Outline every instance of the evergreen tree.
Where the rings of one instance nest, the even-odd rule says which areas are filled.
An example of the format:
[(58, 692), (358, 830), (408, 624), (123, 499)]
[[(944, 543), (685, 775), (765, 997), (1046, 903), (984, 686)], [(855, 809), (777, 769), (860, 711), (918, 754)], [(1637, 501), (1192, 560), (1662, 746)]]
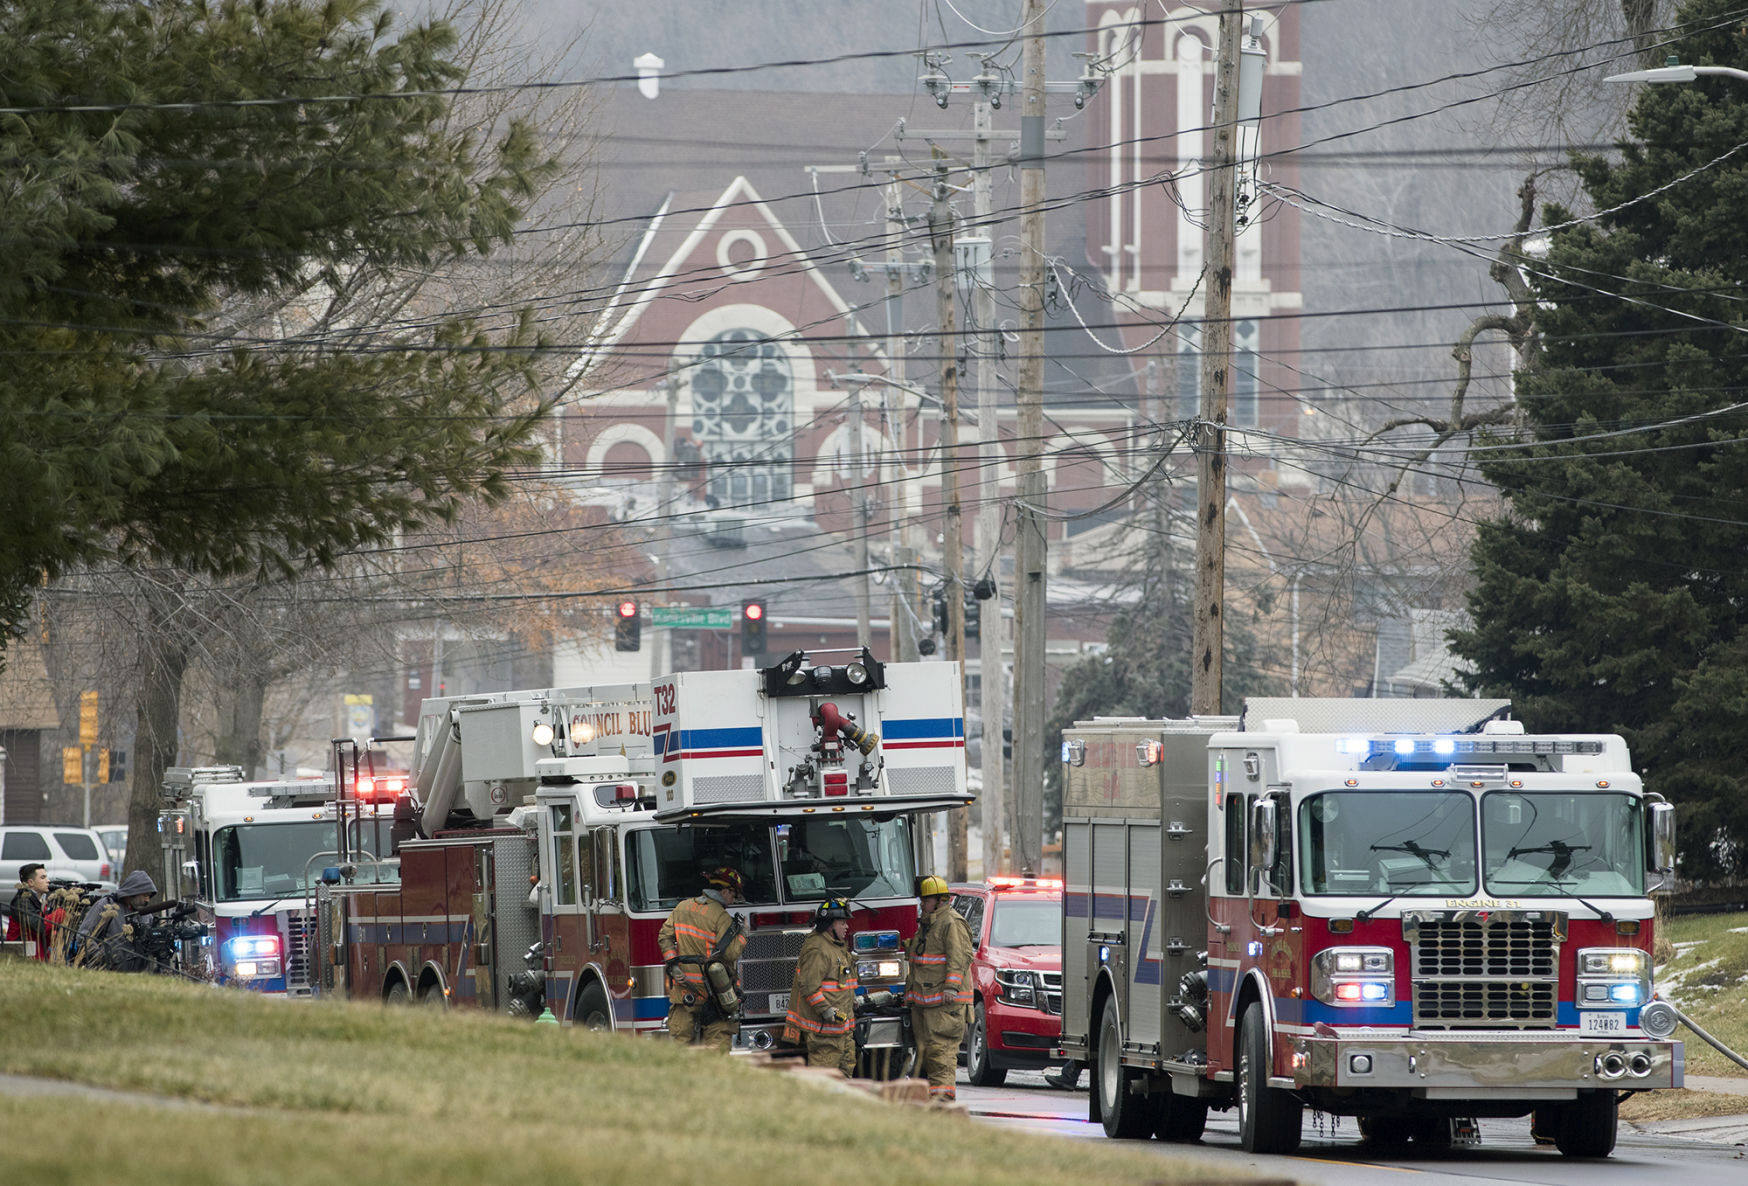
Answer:
[[(1545, 266), (1528, 260), (1538, 300), (1543, 349), (1534, 367), (1518, 374), (1523, 436), (1484, 442), (1480, 467), (1507, 499), (1502, 517), (1482, 525), (1473, 552), (1477, 582), (1469, 601), (1474, 627), (1452, 634), (1453, 647), (1473, 669), (1466, 682), (1475, 693), (1507, 695), (1531, 729), (1623, 733), (1648, 784), (1681, 806), (1683, 873), (1694, 878), (1748, 870), (1748, 767), (1737, 748), (1748, 733), (1748, 364), (1742, 282), (1748, 275), (1748, 88), (1733, 79), (1703, 79), (1693, 84), (1643, 87), (1618, 158), (1580, 157), (1576, 167), (1600, 217), (1573, 223), (1570, 211), (1550, 206), (1543, 218), (1554, 231)], [(1677, 21), (1701, 30), (1678, 45), (1683, 62), (1748, 65), (1748, 28), (1728, 0), (1692, 0)]]
[[(421, 271), (504, 244), (546, 170), (528, 126), (506, 120), (489, 146), (455, 129), (448, 95), (462, 80), (454, 32), (440, 22), (398, 30), (374, 1), (12, 0), (0, 13), (0, 337), (0, 640), (17, 630), (32, 588), (81, 561), (168, 564), (219, 576), (288, 574), (421, 523), (451, 519), (466, 498), (503, 496), (506, 470), (531, 458), (530, 435), (547, 406), (536, 393), (532, 363), (540, 345), (527, 314), (507, 313), (488, 327), (440, 312), (403, 310), (399, 326), (299, 324), (297, 304), (386, 269)], [(279, 335), (240, 338), (228, 322), (239, 307), (283, 304)]]

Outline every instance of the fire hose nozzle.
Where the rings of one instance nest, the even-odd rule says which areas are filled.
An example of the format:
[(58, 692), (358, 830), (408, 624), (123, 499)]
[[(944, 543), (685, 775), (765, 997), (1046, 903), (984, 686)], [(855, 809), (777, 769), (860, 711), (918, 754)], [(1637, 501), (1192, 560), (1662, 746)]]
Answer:
[(853, 717), (841, 711), (835, 703), (827, 702), (819, 706), (815, 715), (816, 722), (828, 736), (839, 736), (858, 748), (864, 755), (871, 753), (880, 741), (880, 736), (862, 730), (854, 724)]

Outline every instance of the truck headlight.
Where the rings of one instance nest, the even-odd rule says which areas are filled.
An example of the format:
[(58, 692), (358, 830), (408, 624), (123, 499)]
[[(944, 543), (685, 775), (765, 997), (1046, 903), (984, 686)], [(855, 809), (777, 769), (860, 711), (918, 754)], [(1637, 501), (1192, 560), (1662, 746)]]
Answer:
[(1321, 1002), (1340, 1007), (1393, 1007), (1395, 1003), (1394, 982), (1394, 953), (1388, 948), (1343, 948), (1326, 949), (1315, 954), (1312, 960), (1311, 981), (1312, 995)]
[(1576, 996), (1580, 1008), (1599, 1009), (1634, 1008), (1645, 1004), (1651, 999), (1651, 966), (1648, 952), (1633, 948), (1588, 948), (1578, 950)]
[(857, 965), (858, 981), (887, 981), (899, 979), (904, 975), (902, 962), (895, 960), (883, 960), (881, 961), (862, 962)]
[(999, 998), (1004, 1002), (1020, 1006), (1035, 1007), (1039, 1005), (1038, 992), (1040, 987), (1036, 974), (1028, 970), (996, 969)]

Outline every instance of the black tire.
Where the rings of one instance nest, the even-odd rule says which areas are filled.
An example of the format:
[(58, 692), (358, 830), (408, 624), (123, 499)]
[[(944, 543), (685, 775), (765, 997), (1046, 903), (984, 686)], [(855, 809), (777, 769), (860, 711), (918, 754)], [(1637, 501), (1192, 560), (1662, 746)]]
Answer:
[(1615, 1147), (1618, 1121), (1618, 1097), (1612, 1089), (1598, 1090), (1581, 1090), (1575, 1101), (1561, 1105), (1555, 1124), (1555, 1143), (1560, 1153), (1568, 1157), (1587, 1158), (1609, 1157)]
[(1238, 1037), (1237, 1095), (1241, 1144), (1248, 1153), (1291, 1154), (1301, 1146), (1302, 1103), (1288, 1091), (1268, 1086), (1267, 1080), (1270, 1073), (1269, 1036), (1261, 1003), (1253, 1001), (1244, 1012)]
[(407, 1005), (411, 1003), (411, 994), (405, 982), (397, 978), (394, 982), (390, 984), (384, 996), (384, 1003), (391, 1006)]
[(1158, 1095), (1155, 1130), (1159, 1140), (1192, 1144), (1200, 1140), (1204, 1132), (1208, 1113), (1207, 1101), (1193, 1097), (1168, 1093)]
[(1152, 1134), (1154, 1117), (1145, 1099), (1129, 1090), (1137, 1072), (1121, 1063), (1122, 1042), (1117, 1007), (1113, 996), (1106, 999), (1101, 1019), (1097, 1049), (1097, 1059), (1092, 1068), (1092, 1090), (1097, 1091), (1104, 1130), (1107, 1136), (1116, 1139), (1148, 1139)]
[(443, 1008), (447, 1006), (447, 999), (440, 987), (435, 981), (422, 987), (418, 993), (417, 1002), (421, 1007), (428, 1007)]
[(579, 995), (574, 1014), (576, 1024), (595, 1031), (608, 1031), (612, 1030), (611, 1007), (606, 993), (599, 981), (591, 981)]
[(968, 1082), (972, 1085), (982, 1087), (1000, 1086), (1005, 1082), (1007, 1070), (991, 1065), (988, 1043), (987, 1019), (983, 1003), (979, 1001), (975, 1004), (973, 1022), (967, 1034), (965, 1063)]

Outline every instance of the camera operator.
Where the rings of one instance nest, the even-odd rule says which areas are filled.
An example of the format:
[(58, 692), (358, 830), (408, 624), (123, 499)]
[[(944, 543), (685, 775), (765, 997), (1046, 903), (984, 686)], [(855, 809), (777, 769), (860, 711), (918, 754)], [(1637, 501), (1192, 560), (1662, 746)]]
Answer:
[(76, 962), (84, 966), (127, 972), (145, 970), (148, 960), (140, 942), (148, 926), (146, 906), (159, 891), (150, 876), (142, 870), (135, 870), (126, 876), (116, 891), (97, 898), (85, 911), (79, 930), (79, 950)]

